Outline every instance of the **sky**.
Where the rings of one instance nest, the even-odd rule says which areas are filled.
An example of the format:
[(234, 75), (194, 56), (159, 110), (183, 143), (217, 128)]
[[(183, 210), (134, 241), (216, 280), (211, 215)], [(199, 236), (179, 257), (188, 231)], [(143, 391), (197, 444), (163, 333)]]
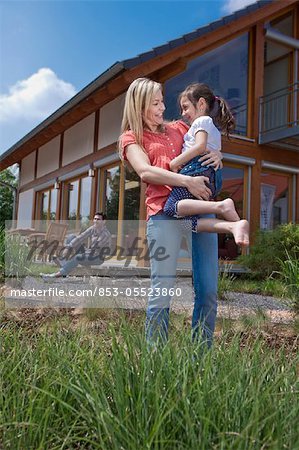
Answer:
[(255, 0), (195, 0), (191, 1), (171, 0), (136, 0), (132, 1), (72, 0), (0, 0), (0, 155), (98, 76), (116, 62), (131, 58), (181, 36), (246, 6)]

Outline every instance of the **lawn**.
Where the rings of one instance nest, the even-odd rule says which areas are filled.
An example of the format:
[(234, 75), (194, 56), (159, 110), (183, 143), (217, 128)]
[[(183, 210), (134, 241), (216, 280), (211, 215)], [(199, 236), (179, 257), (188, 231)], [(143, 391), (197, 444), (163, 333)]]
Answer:
[(96, 310), (77, 316), (71, 310), (1, 311), (0, 422), (0, 448), (10, 449), (123, 449), (127, 450), (160, 449), (217, 449), (221, 450), (248, 449), (299, 450), (298, 413), (298, 377), (299, 365), (297, 332), (292, 328), (251, 321), (223, 321), (218, 323), (214, 347), (207, 352), (202, 345), (190, 343), (190, 320), (181, 315), (172, 315), (169, 343), (157, 351), (147, 349), (143, 334), (143, 313)]

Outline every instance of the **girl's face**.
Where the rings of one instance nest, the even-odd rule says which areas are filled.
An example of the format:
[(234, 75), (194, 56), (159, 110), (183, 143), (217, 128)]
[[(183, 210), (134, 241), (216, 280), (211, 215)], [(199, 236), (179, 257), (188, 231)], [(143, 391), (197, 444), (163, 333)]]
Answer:
[(189, 100), (187, 96), (182, 96), (180, 103), (182, 117), (190, 124), (192, 124), (195, 119), (201, 116), (206, 115), (207, 106), (206, 101), (202, 98), (199, 99), (196, 105), (196, 106)]
[(151, 100), (150, 105), (148, 109), (143, 117), (143, 119), (148, 128), (152, 131), (158, 131), (159, 126), (163, 124), (163, 113), (165, 109), (162, 92), (160, 90), (155, 94), (154, 94)]

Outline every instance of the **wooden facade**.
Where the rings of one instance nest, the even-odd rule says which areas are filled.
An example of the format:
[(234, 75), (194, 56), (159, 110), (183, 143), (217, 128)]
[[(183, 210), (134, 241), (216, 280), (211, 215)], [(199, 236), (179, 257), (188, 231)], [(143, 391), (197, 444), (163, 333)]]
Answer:
[[(286, 0), (282, 2), (262, 2), (197, 31), (198, 38), (192, 33), (124, 64), (113, 66), (108, 74), (101, 76), (1, 157), (0, 170), (16, 163), (20, 163), (20, 180), (18, 200), (18, 224), (36, 219), (57, 220), (76, 219), (77, 224), (93, 215), (96, 210), (107, 210), (107, 201), (110, 205), (112, 218), (119, 221), (117, 232), (120, 242), (124, 238), (120, 223), (123, 218), (145, 220), (144, 185), (120, 163), (117, 152), (117, 140), (119, 133), (125, 92), (131, 82), (137, 77), (146, 76), (161, 82), (164, 86), (166, 106), (171, 103), (170, 118), (174, 118), (175, 92), (178, 87), (194, 75), (193, 81), (208, 81), (215, 91), (235, 103), (240, 128), (229, 140), (223, 137), (224, 168), (224, 195), (230, 195), (235, 201), (241, 215), (250, 221), (252, 237), (259, 227), (267, 229), (288, 221), (299, 222), (299, 133), (298, 122), (299, 98), (298, 94), (299, 2), (295, 0)], [(234, 76), (242, 78), (244, 87), (234, 84)], [(234, 257), (233, 250), (226, 255), (223, 248), (223, 257)], [(198, 68), (206, 65), (207, 69), (203, 74)], [(231, 83), (227, 88), (223, 87), (230, 77)], [(128, 202), (132, 202), (130, 211), (127, 211)], [(282, 124), (281, 115), (288, 119)], [(223, 54), (227, 61), (224, 69)]]

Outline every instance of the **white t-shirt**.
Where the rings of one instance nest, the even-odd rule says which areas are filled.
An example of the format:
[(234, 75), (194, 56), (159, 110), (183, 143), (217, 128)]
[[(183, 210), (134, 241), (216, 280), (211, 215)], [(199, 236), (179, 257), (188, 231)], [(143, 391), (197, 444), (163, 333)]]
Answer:
[(214, 124), (212, 118), (209, 116), (202, 116), (195, 119), (188, 131), (184, 137), (184, 142), (182, 152), (186, 151), (195, 145), (195, 136), (198, 131), (205, 131), (207, 134), (207, 149), (213, 151), (221, 151), (221, 134)]

